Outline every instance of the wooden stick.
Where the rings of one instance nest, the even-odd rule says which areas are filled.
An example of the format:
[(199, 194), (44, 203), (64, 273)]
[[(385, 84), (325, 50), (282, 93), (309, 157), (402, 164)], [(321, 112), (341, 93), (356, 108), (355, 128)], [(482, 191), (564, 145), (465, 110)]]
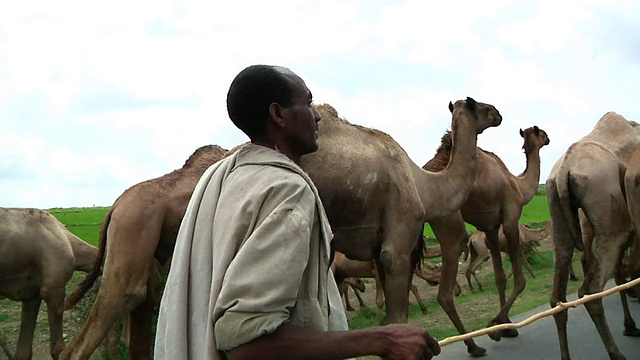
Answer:
[(527, 325), (544, 317), (552, 315), (559, 312), (568, 310), (569, 308), (573, 308), (595, 299), (598, 299), (640, 284), (640, 278), (637, 279), (601, 292), (587, 295), (579, 299), (566, 303), (558, 302), (555, 307), (534, 315), (518, 323), (510, 323), (500, 324), (461, 335), (448, 337), (438, 342), (440, 346), (448, 345), (449, 344), (466, 340), (491, 333), (491, 332), (509, 329), (516, 329)]

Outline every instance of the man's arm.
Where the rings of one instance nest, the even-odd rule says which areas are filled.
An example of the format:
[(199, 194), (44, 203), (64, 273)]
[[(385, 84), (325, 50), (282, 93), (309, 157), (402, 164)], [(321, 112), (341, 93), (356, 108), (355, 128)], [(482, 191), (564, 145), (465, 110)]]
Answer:
[(406, 324), (396, 324), (359, 330), (332, 332), (321, 331), (298, 327), (284, 324), (274, 332), (260, 337), (246, 344), (240, 346), (227, 352), (228, 360), (261, 359), (287, 359), (322, 360), (343, 359), (371, 355), (376, 355), (388, 360), (403, 359), (430, 359), (441, 352), (436, 339), (431, 336), (426, 329)]

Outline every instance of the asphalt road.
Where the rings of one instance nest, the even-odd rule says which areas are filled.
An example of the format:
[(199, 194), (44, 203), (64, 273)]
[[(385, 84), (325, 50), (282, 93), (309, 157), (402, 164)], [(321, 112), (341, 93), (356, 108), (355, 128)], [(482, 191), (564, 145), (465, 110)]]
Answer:
[[(516, 338), (504, 338), (497, 343), (486, 336), (475, 338), (476, 343), (487, 350), (487, 355), (482, 359), (506, 359), (539, 360), (560, 359), (558, 339), (554, 321), (552, 316), (541, 319), (518, 330), (520, 335)], [(571, 358), (576, 360), (589, 359), (587, 360), (610, 359), (593, 323), (584, 306), (580, 306), (569, 310), (568, 319), (568, 335)], [(615, 294), (604, 298), (603, 302), (609, 326), (620, 350), (628, 360), (640, 359), (640, 338), (625, 337), (622, 333), (624, 328), (622, 307), (619, 294)], [(433, 359), (474, 359), (467, 353), (465, 344), (461, 342), (444, 346), (440, 355)], [(535, 314), (550, 309), (549, 305), (545, 305), (526, 313), (511, 317), (513, 322), (519, 322)], [(640, 327), (640, 305), (636, 299), (630, 298), (629, 307), (638, 327)], [(577, 294), (568, 296), (568, 301), (576, 300)], [(611, 279), (605, 288), (610, 288), (615, 285)]]

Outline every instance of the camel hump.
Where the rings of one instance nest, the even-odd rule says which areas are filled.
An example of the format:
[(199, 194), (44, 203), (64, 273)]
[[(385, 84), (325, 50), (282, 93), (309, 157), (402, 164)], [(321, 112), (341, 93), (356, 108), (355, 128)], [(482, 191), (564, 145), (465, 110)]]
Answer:
[(338, 112), (332, 105), (325, 103), (317, 106), (317, 110), (320, 112), (321, 111), (325, 112), (332, 116), (332, 117), (339, 118)]

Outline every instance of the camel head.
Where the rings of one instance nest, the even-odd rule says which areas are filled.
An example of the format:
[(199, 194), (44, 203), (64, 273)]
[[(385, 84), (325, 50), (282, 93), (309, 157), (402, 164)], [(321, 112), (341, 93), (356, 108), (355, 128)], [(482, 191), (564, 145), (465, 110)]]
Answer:
[(520, 129), (520, 136), (524, 138), (523, 148), (526, 154), (528, 154), (534, 151), (538, 150), (542, 147), (549, 144), (550, 142), (549, 138), (546, 132), (536, 126), (534, 126), (524, 130)]
[(480, 134), (487, 128), (501, 125), (502, 117), (497, 109), (493, 105), (479, 102), (468, 96), (465, 100), (459, 100), (454, 103), (449, 102), (449, 109), (455, 119), (456, 116), (466, 116), (476, 120), (476, 133)]
[(350, 285), (351, 285), (356, 289), (363, 293), (365, 292), (366, 288), (364, 281), (360, 278), (350, 278)]

